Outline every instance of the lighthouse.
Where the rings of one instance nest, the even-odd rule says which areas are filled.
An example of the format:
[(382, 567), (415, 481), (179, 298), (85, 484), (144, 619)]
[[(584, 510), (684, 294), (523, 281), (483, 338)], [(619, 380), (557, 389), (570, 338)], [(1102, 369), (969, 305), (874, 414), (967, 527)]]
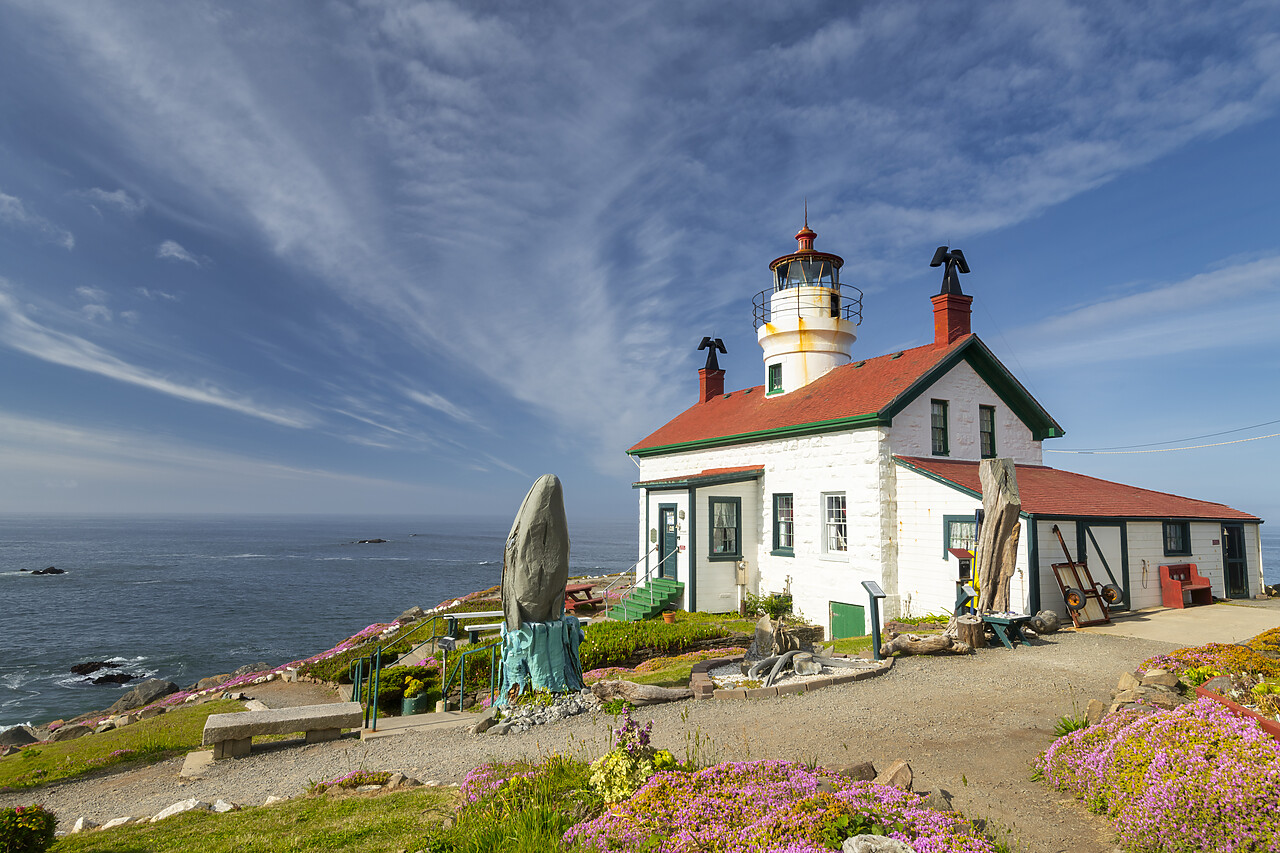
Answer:
[(795, 235), (797, 251), (771, 261), (772, 286), (758, 294), (753, 303), (758, 342), (762, 346), (766, 375), (766, 393), (770, 396), (786, 394), (801, 388), (851, 359), (851, 348), (856, 339), (856, 328), (861, 321), (861, 289), (840, 282), (840, 274), (844, 261), (840, 256), (813, 249), (816, 233), (809, 228), (806, 211), (804, 227)]

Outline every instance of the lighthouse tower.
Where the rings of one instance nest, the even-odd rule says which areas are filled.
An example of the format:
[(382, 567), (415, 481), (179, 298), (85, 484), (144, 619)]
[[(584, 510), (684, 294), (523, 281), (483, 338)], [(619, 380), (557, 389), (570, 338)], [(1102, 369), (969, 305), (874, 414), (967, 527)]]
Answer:
[(798, 243), (796, 252), (772, 260), (773, 286), (758, 294), (754, 301), (754, 321), (765, 362), (767, 395), (781, 395), (802, 388), (834, 368), (849, 362), (857, 326), (861, 321), (861, 290), (840, 282), (840, 271), (844, 262), (840, 256), (814, 250), (813, 245), (816, 234), (808, 225), (806, 212), (804, 227), (795, 235)]

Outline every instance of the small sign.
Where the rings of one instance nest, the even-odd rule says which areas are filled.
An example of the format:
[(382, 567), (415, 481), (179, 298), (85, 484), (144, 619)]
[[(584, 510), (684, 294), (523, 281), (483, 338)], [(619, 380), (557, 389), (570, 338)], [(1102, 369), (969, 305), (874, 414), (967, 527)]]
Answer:
[(867, 592), (874, 598), (885, 598), (888, 596), (877, 583), (873, 581), (863, 581), (862, 585)]
[(1213, 541), (1212, 539), (1212, 545), (1217, 546), (1221, 543), (1218, 539), (1214, 539)]
[(678, 548), (679, 552), (683, 552), (687, 549), (685, 545), (679, 545)]

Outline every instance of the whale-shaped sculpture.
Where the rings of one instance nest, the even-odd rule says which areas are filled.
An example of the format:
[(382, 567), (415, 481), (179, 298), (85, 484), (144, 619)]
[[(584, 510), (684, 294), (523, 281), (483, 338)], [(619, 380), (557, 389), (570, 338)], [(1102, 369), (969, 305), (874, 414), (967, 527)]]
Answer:
[(568, 578), (570, 545), (561, 484), (555, 475), (547, 474), (538, 478), (528, 492), (517, 513), (506, 543), (503, 566), (501, 596), (507, 631), (518, 631), (524, 623), (541, 623), (559, 620), (564, 614), (565, 589)]

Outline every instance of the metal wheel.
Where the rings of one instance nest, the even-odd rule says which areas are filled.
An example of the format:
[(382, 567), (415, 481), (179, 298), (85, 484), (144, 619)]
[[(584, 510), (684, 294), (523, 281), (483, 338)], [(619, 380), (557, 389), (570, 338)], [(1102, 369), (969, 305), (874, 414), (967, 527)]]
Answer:
[(1101, 591), (1102, 598), (1109, 604), (1113, 605), (1121, 602), (1123, 598), (1123, 594), (1119, 587), (1113, 584), (1105, 584)]
[(1065, 592), (1065, 601), (1068, 608), (1073, 611), (1078, 611), (1085, 605), (1085, 597), (1082, 591), (1074, 588), (1068, 588)]

